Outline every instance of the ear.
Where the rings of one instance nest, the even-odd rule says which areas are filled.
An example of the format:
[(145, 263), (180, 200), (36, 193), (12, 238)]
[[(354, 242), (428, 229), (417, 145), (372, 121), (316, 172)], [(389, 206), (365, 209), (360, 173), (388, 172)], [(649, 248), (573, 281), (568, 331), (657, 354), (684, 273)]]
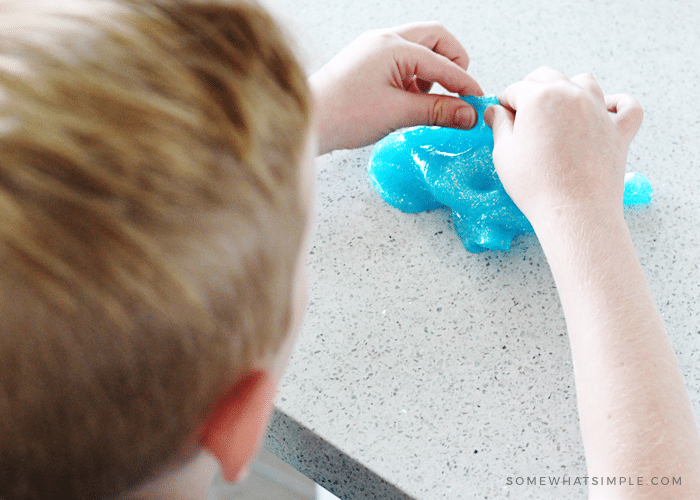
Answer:
[(205, 424), (200, 444), (219, 460), (224, 478), (230, 482), (236, 482), (243, 478), (247, 472), (247, 467), (259, 449), (272, 411), (277, 389), (274, 379), (267, 372), (257, 371), (247, 375), (230, 390), (223, 397), (216, 406), (209, 420)]

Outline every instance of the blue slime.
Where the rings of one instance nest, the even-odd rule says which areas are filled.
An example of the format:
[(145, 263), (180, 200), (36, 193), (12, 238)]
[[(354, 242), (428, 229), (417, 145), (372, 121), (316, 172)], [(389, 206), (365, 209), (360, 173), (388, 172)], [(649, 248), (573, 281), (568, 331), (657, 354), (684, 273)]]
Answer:
[[(493, 141), (492, 130), (483, 122), (483, 112), (488, 106), (499, 103), (496, 96), (477, 97), (467, 96), (461, 98), (476, 108), (479, 118), (476, 126), (470, 130), (423, 126), (404, 129), (390, 134), (375, 145), (370, 160), (368, 170), (370, 180), (383, 199), (392, 206), (408, 213), (421, 212), (443, 206), (451, 207), (454, 226), (467, 251), (477, 253), (486, 250), (509, 250), (513, 239), (518, 234), (533, 232), (533, 228), (505, 191), (497, 175), (492, 161)], [(653, 191), (647, 179), (639, 173), (626, 173), (623, 204), (637, 205), (650, 203)]]

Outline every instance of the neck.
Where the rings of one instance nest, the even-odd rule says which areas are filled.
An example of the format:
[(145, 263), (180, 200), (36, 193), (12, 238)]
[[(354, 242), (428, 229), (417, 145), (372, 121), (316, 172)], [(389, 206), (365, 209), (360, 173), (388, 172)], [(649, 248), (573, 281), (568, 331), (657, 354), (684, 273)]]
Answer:
[(193, 458), (176, 469), (169, 470), (157, 478), (150, 481), (141, 486), (136, 490), (121, 498), (124, 500), (207, 500), (210, 486), (214, 475), (219, 469), (218, 461), (209, 453), (202, 451)]

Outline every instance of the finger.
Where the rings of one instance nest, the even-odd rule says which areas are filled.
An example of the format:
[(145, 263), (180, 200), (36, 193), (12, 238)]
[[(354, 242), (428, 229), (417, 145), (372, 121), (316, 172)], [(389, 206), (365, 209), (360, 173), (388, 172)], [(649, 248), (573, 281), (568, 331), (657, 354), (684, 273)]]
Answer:
[(422, 45), (406, 43), (394, 56), (400, 73), (400, 79), (403, 80), (409, 77), (415, 76), (419, 79), (440, 84), (447, 90), (462, 95), (483, 95), (483, 91), (477, 82), (462, 68), (445, 57), (433, 52)]
[(541, 83), (555, 83), (561, 81), (569, 81), (569, 79), (562, 73), (550, 67), (541, 67), (527, 75), (523, 80), (524, 81), (534, 82)]
[(541, 85), (532, 81), (521, 81), (510, 85), (499, 96), (499, 102), (501, 106), (512, 112), (516, 111), (526, 102), (534, 96), (541, 87)]
[(501, 166), (500, 155), (508, 151), (509, 147), (499, 147), (507, 142), (512, 135), (513, 131), (515, 116), (512, 112), (501, 106), (494, 105), (488, 107), (484, 113), (484, 120), (493, 131), (494, 147), (493, 153), (494, 165), (498, 174)]
[(640, 103), (629, 94), (617, 94), (604, 97), (607, 110), (614, 114), (610, 117), (620, 133), (630, 142), (637, 133), (643, 120), (643, 111)]
[(596, 79), (592, 75), (588, 74), (582, 74), (576, 76), (571, 79), (571, 81), (592, 95), (601, 102), (604, 102), (605, 98), (602, 90)]
[(401, 97), (402, 101), (400, 105), (404, 113), (403, 120), (398, 124), (399, 128), (404, 127), (420, 125), (437, 126), (464, 129), (471, 129), (477, 123), (477, 114), (473, 107), (457, 97), (435, 94), (414, 94), (402, 93)]
[(493, 129), (494, 142), (506, 135), (512, 134), (513, 126), (515, 117), (513, 113), (502, 106), (492, 105), (487, 108), (484, 113), (484, 122)]
[(453, 62), (466, 71), (469, 64), (469, 57), (466, 51), (459, 41), (439, 22), (423, 22), (421, 23), (412, 23), (393, 28), (390, 30), (409, 41), (423, 46), (436, 53), (440, 54)]

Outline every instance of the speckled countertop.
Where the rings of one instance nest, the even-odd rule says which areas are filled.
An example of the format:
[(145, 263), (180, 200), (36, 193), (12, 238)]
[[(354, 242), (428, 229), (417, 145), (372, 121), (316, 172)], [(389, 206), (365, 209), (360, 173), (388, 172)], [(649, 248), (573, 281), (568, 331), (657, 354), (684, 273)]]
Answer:
[[(319, 174), (316, 227), (308, 262), (312, 297), (301, 337), (283, 382), (266, 446), (342, 498), (490, 499), (509, 498), (568, 499), (585, 497), (585, 486), (517, 486), (517, 477), (586, 477), (568, 340), (555, 285), (539, 244), (533, 234), (517, 238), (511, 252), (466, 253), (444, 209), (409, 216), (385, 205), (366, 180), (366, 165), (372, 148), (332, 153), (316, 160)], [(472, 0), (317, 2), (313, 0), (280, 0), (275, 4), (285, 12), (313, 71), (363, 31), (419, 20), (440, 20), (461, 40), (471, 57), (470, 71), (487, 93), (497, 93), (543, 64), (572, 76), (586, 71), (596, 75), (605, 93), (630, 92), (642, 103), (646, 119), (630, 150), (628, 169), (646, 174), (655, 190), (655, 202), (649, 209), (626, 214), (642, 265), (679, 358), (697, 419), (700, 413), (700, 150), (700, 4), (695, 0), (659, 2), (652, 0), (513, 0), (478, 3)]]

